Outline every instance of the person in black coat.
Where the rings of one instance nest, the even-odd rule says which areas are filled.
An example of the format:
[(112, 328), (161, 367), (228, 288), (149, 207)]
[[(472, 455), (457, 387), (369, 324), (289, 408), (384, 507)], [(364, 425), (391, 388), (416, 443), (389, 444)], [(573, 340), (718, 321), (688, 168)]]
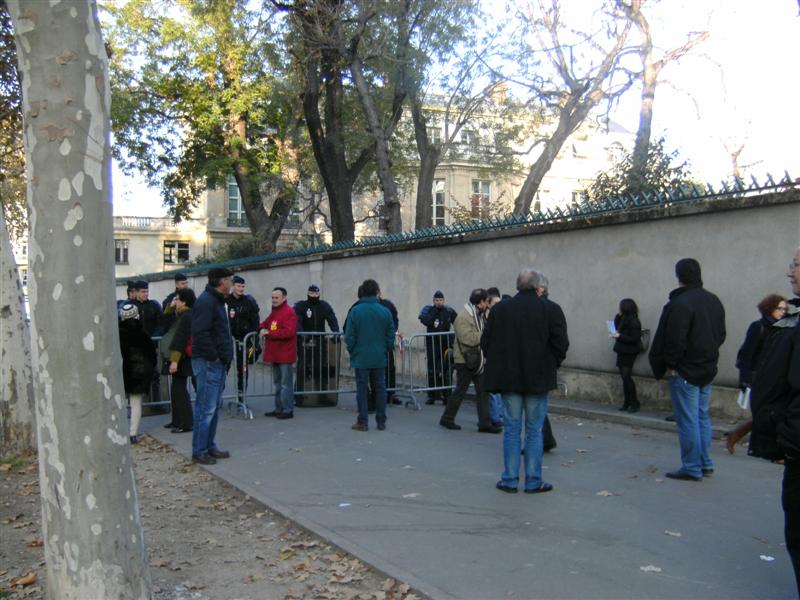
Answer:
[(194, 291), (189, 288), (181, 288), (176, 293), (174, 300), (176, 319), (173, 325), (175, 331), (169, 347), (170, 353), (168, 370), (171, 376), (172, 433), (180, 433), (192, 431), (193, 425), (193, 413), (187, 387), (188, 379), (193, 376), (190, 353), (191, 325), (191, 311), (196, 299)]
[(569, 345), (566, 320), (563, 312), (556, 303), (544, 300), (536, 294), (540, 275), (533, 270), (524, 270), (517, 278), (517, 295), (493, 306), (482, 335), (480, 344), (486, 359), (484, 384), (487, 391), (502, 394), (505, 411), (503, 450), (504, 456), (504, 471), (496, 486), (499, 490), (509, 493), (516, 493), (519, 480), (522, 420), (525, 413), (525, 493), (549, 492), (554, 487), (542, 480), (543, 435), (542, 428), (547, 408), (547, 394), (557, 387), (557, 370), (564, 359)]
[(642, 350), (641, 336), (642, 330), (638, 315), (638, 308), (634, 300), (626, 298), (619, 302), (619, 313), (615, 316), (614, 323), (617, 332), (611, 335), (615, 340), (613, 349), (617, 356), (616, 366), (619, 370), (623, 385), (624, 403), (619, 410), (633, 413), (638, 412), (640, 408), (635, 383), (632, 377), (632, 370), (636, 357)]
[[(329, 352), (332, 343), (337, 341), (339, 337), (318, 335), (304, 335), (304, 333), (325, 333), (327, 324), (331, 332), (339, 334), (339, 324), (334, 310), (329, 303), (321, 299), (320, 287), (313, 283), (308, 287), (306, 300), (298, 301), (293, 308), (297, 316), (298, 330), (297, 342), (298, 352), (295, 403), (299, 406), (303, 406), (307, 399), (303, 393), (306, 389), (317, 390), (329, 390), (332, 384), (332, 377), (335, 377), (335, 369), (330, 366)], [(319, 394), (317, 402), (321, 404), (330, 405), (336, 404), (331, 394)], [(334, 360), (338, 359), (338, 353), (335, 348), (333, 352)]]
[(751, 393), (752, 432), (748, 451), (749, 455), (784, 464), (782, 491), (782, 504), (785, 520), (785, 542), (794, 570), (798, 594), (800, 594), (800, 248), (798, 248), (787, 272), (795, 298), (788, 301), (786, 315), (768, 327), (755, 373)]
[(720, 347), (726, 339), (725, 310), (717, 296), (703, 288), (700, 263), (692, 258), (683, 258), (676, 263), (675, 272), (680, 286), (669, 293), (669, 302), (664, 306), (649, 354), (650, 362), (655, 379), (668, 378), (673, 409), (681, 452), (681, 469), (665, 473), (668, 478), (680, 480), (699, 481), (713, 473), (714, 464), (710, 456), (711, 438), (711, 423), (709, 413), (711, 383), (716, 375)]
[(150, 338), (144, 331), (137, 306), (132, 303), (125, 303), (119, 310), (119, 328), (124, 388), (130, 403), (130, 426), (129, 433), (131, 443), (139, 443), (138, 430), (141, 417), (143, 399), (149, 394), (151, 384), (156, 365), (156, 352), (155, 347)]
[[(452, 336), (442, 335), (425, 337), (428, 381), (429, 390), (427, 404), (431, 405), (439, 398), (446, 406), (452, 383), (452, 368), (451, 361), (448, 357), (452, 351)], [(433, 304), (424, 306), (419, 315), (419, 320), (426, 328), (426, 333), (444, 333), (449, 332), (457, 317), (456, 311), (445, 303), (444, 293), (438, 290), (433, 294)]]
[(757, 307), (761, 315), (760, 319), (751, 323), (746, 333), (744, 341), (737, 354), (736, 366), (739, 371), (739, 383), (741, 390), (752, 386), (754, 376), (760, 357), (764, 342), (769, 331), (769, 327), (785, 316), (787, 309), (787, 303), (785, 298), (777, 294), (769, 294), (759, 302)]

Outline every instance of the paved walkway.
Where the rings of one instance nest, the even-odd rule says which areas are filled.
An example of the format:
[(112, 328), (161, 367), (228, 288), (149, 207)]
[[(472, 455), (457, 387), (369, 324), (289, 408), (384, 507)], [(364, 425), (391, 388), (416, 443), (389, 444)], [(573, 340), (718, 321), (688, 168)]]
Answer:
[[(680, 465), (676, 434), (645, 426), (663, 420), (663, 415), (629, 417), (612, 409), (568, 401), (552, 409), (580, 415), (551, 415), (559, 447), (545, 458), (545, 479), (556, 486), (552, 493), (540, 495), (504, 494), (493, 488), (502, 468), (502, 436), (477, 433), (474, 403), (464, 403), (458, 421), (465, 429), (451, 432), (438, 427), (441, 405), (416, 412), (400, 407), (391, 408), (387, 431), (354, 432), (349, 428), (356, 418), (353, 395), (341, 398), (337, 408), (297, 409), (293, 420), (281, 421), (261, 416), (272, 402), (255, 402), (255, 420), (222, 419), (217, 441), (233, 455), (208, 470), (389, 575), (407, 582), (431, 598), (500, 599), (561, 598), (795, 598), (794, 577), (783, 545), (780, 494), (781, 467), (740, 454), (729, 456), (720, 442), (715, 442), (716, 474), (700, 483), (665, 481), (663, 472)], [(168, 416), (145, 418), (145, 430), (189, 456), (189, 434), (172, 435), (160, 426)], [(586, 416), (599, 412), (625, 423), (613, 423)]]

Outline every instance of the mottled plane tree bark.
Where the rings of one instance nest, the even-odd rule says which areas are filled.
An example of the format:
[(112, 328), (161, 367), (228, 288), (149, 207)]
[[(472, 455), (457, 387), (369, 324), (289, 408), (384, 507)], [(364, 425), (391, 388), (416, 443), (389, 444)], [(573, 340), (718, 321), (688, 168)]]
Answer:
[(30, 221), (29, 280), (42, 516), (48, 591), (49, 598), (82, 600), (88, 598), (145, 599), (152, 596), (127, 430), (117, 323), (114, 305), (114, 279), (110, 157), (108, 60), (99, 26), (96, 3), (86, 0), (31, 2), (8, 0), (7, 4), (12, 17), (22, 84), (22, 104)]
[(26, 321), (22, 288), (5, 220), (0, 212), (0, 456), (33, 452), (36, 445), (33, 387), (31, 369), (30, 331)]

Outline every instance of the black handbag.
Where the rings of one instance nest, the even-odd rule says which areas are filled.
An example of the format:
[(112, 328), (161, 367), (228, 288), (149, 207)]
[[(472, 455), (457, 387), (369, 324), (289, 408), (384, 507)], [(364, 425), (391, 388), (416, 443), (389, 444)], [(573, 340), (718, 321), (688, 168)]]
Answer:
[(469, 348), (465, 350), (462, 344), (458, 342), (462, 355), (464, 359), (466, 368), (471, 372), (476, 372), (480, 369), (481, 363), (481, 352), (480, 348)]

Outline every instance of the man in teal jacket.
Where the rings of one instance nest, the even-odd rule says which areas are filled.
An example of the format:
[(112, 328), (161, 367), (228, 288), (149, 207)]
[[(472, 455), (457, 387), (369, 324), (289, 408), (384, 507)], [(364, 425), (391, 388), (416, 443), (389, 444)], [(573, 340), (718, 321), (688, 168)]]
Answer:
[(364, 281), (361, 287), (362, 295), (361, 301), (351, 309), (347, 322), (345, 337), (346, 346), (350, 356), (351, 365), (355, 370), (357, 390), (358, 418), (352, 429), (359, 431), (368, 431), (368, 385), (372, 384), (376, 398), (376, 420), (378, 430), (386, 429), (386, 392), (385, 369), (387, 365), (387, 355), (394, 347), (395, 330), (391, 312), (378, 302), (379, 285), (375, 280), (369, 279)]

